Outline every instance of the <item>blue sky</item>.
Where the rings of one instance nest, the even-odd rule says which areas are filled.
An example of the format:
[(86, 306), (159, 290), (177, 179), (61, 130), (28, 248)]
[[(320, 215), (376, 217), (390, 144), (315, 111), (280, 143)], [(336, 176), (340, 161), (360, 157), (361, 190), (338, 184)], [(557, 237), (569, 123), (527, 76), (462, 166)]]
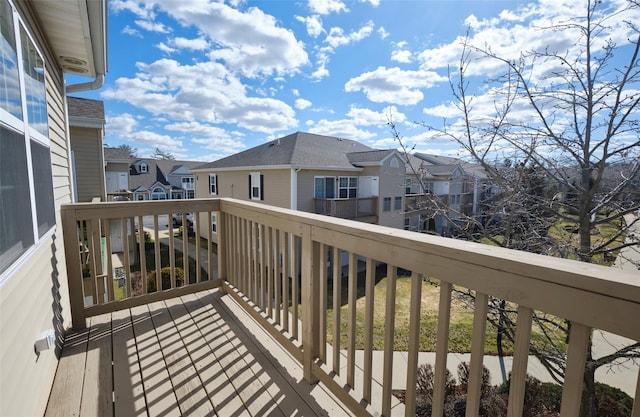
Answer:
[[(386, 119), (391, 114), (406, 142), (422, 152), (456, 155), (457, 147), (452, 141), (430, 139), (425, 128), (413, 123), (420, 120), (433, 125), (452, 114), (452, 97), (447, 77), (448, 65), (457, 68), (460, 52), (460, 39), (470, 27), (471, 40), (479, 45), (490, 44), (507, 56), (517, 56), (522, 50), (553, 44), (569, 48), (573, 43), (570, 35), (541, 33), (540, 26), (572, 18), (582, 0), (543, 0), (538, 2), (485, 0), (315, 0), (305, 1), (271, 0), (258, 1), (168, 0), (145, 1), (109, 0), (109, 70), (102, 90), (75, 95), (104, 101), (107, 120), (105, 142), (111, 146), (126, 144), (138, 149), (139, 156), (149, 156), (156, 147), (173, 154), (178, 159), (212, 161), (299, 130), (357, 140), (376, 148), (396, 148)], [(489, 99), (483, 100), (483, 87), (480, 81), (498, 73), (494, 65), (478, 63), (469, 71), (479, 107), (492, 105)]]

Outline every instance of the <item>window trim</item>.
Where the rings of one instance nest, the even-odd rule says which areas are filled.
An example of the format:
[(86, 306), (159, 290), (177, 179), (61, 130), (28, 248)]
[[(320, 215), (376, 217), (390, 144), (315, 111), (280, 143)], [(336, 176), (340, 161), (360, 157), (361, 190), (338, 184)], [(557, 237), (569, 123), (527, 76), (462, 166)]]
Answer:
[[(213, 173), (215, 174), (209, 174), (209, 194), (212, 195), (218, 195), (218, 181), (217, 174)], [(212, 181), (213, 178), (213, 183)]]
[[(343, 198), (350, 199), (357, 198), (358, 194), (358, 176), (339, 176), (337, 180), (337, 192), (338, 198)], [(346, 179), (347, 183), (346, 187), (340, 186), (341, 179)], [(341, 191), (346, 189), (346, 197), (341, 197)], [(355, 181), (355, 186), (350, 185), (353, 178)], [(351, 191), (354, 191), (354, 196), (350, 197)]]
[[(314, 198), (325, 199), (331, 199), (335, 198), (337, 187), (337, 176), (326, 176), (320, 175), (318, 176), (314, 176), (314, 195), (313, 193)], [(322, 179), (324, 188), (322, 197), (316, 197), (317, 193), (317, 186), (316, 182), (318, 179)], [(333, 189), (334, 197), (327, 197), (327, 189), (326, 185), (328, 180), (333, 182)]]
[[(249, 175), (249, 199), (259, 201), (264, 200), (264, 176), (259, 172), (251, 172)], [(256, 196), (254, 192), (256, 188), (258, 195)]]
[(394, 210), (402, 210), (402, 197), (400, 196), (396, 196), (394, 199)]
[[(22, 119), (17, 117), (4, 108), (0, 108), (0, 126), (4, 129), (14, 132), (22, 141), (25, 151), (28, 194), (31, 205), (31, 230), (33, 241), (14, 259), (0, 270), (0, 286), (13, 277), (46, 242), (56, 233), (57, 227), (56, 219), (57, 213), (55, 198), (55, 187), (51, 163), (51, 147), (49, 114), (49, 104), (47, 88), (47, 78), (48, 70), (45, 56), (32, 35), (30, 28), (22, 19), (15, 6), (13, 0), (2, 0), (8, 7), (8, 13), (12, 23), (17, 66), (17, 80), (19, 87), (21, 115)], [(25, 71), (24, 41), (28, 42), (27, 48), (34, 51), (37, 55), (38, 73), (42, 64), (42, 94), (46, 125), (43, 129), (45, 133), (39, 131), (33, 123), (41, 122), (39, 117), (30, 120), (29, 106), (26, 85), (28, 75)], [(36, 173), (33, 146), (42, 146), (48, 157), (49, 163), (44, 172), (38, 175), (46, 174), (51, 176), (50, 180), (52, 184), (51, 198), (48, 203), (43, 202), (42, 198), (37, 198)], [(53, 215), (53, 223), (50, 227), (40, 230), (40, 218), (42, 214), (48, 217)]]

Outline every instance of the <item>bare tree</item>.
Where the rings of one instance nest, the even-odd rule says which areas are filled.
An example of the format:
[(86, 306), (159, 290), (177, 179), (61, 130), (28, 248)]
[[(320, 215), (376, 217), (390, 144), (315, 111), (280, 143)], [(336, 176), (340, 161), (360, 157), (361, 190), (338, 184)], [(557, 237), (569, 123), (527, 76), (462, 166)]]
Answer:
[[(637, 25), (638, 1), (616, 2), (587, 1), (583, 18), (567, 20), (539, 30), (555, 32), (569, 31), (577, 36), (571, 48), (523, 51), (517, 59), (503, 56), (493, 51), (491, 45), (474, 45), (469, 35), (462, 41), (462, 52), (458, 66), (449, 68), (450, 86), (459, 117), (444, 120), (441, 126), (422, 124), (437, 138), (449, 138), (463, 148), (473, 161), (481, 165), (497, 185), (499, 192), (486, 206), (487, 211), (482, 219), (468, 218), (478, 235), (502, 246), (593, 262), (600, 261), (602, 254), (611, 259), (623, 248), (640, 242), (623, 238), (639, 220), (634, 214), (640, 209), (640, 198), (637, 187), (640, 176), (640, 31)], [(535, 319), (550, 343), (531, 346), (531, 351), (538, 356), (556, 379), (561, 380), (564, 374), (565, 357), (556, 337), (546, 331), (551, 325), (569, 334), (572, 323), (558, 323), (557, 319), (539, 314)], [(589, 351), (584, 380), (588, 401), (584, 403), (583, 416), (595, 416), (595, 372), (597, 368), (640, 358), (640, 342), (621, 348), (614, 354), (595, 359)], [(492, 96), (492, 112), (480, 111), (480, 97), (472, 93), (469, 73), (473, 66), (487, 60), (504, 68), (498, 77), (487, 79), (482, 88)], [(502, 300), (493, 300), (491, 319), (507, 339), (513, 339), (515, 331), (514, 314)], [(578, 237), (578, 243), (549, 238), (550, 227), (563, 221)], [(610, 30), (618, 22), (624, 22), (627, 38), (622, 46), (617, 45)], [(606, 239), (595, 237), (598, 224), (617, 224), (617, 231)], [(394, 136), (402, 142), (393, 125)]]
[(173, 154), (169, 152), (165, 151), (162, 151), (160, 148), (156, 147), (154, 152), (151, 156), (151, 158), (159, 160), (175, 160), (175, 158)]
[(136, 148), (132, 148), (130, 145), (126, 144), (122, 144), (117, 147), (127, 152), (130, 158), (134, 158), (138, 157), (137, 152), (138, 151)]

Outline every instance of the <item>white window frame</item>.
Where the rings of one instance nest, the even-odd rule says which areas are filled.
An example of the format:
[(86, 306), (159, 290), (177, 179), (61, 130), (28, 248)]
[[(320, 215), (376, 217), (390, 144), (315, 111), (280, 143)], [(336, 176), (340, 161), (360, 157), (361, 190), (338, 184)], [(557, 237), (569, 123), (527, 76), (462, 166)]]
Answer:
[[(157, 186), (151, 190), (151, 192), (150, 196), (151, 200), (165, 200), (167, 199), (167, 195), (166, 191), (163, 187)], [(164, 198), (160, 198), (154, 199), (154, 195), (159, 195), (162, 194)], [(163, 190), (160, 192), (156, 190), (158, 190)]]
[(218, 195), (218, 183), (217, 174), (209, 174), (209, 193), (212, 195)]
[(211, 216), (212, 233), (217, 235), (217, 221), (218, 215), (217, 217), (217, 212), (213, 212), (212, 211)]
[[(43, 146), (50, 154), (50, 139), (48, 135), (49, 130), (47, 117), (47, 125), (43, 127), (47, 134), (43, 134), (34, 126), (30, 126), (28, 101), (26, 85), (27, 74), (25, 73), (24, 64), (22, 31), (39, 60), (38, 64), (42, 64), (42, 69), (44, 101), (44, 112), (48, 112), (46, 81), (47, 70), (44, 55), (35, 41), (27, 26), (22, 20), (15, 7), (12, 0), (1, 0), (8, 4), (13, 26), (13, 34), (15, 39), (17, 71), (20, 94), (20, 103), (22, 115), (22, 120), (0, 106), (0, 127), (13, 132), (24, 139), (29, 191), (31, 210), (32, 242), (14, 259), (3, 266), (4, 270), (0, 270), (0, 286), (23, 266), (36, 250), (54, 234), (56, 229), (55, 216), (55, 203), (50, 207), (44, 207), (38, 204), (44, 204), (36, 198), (36, 172), (33, 162), (32, 146), (37, 145)], [(38, 207), (45, 210), (50, 215), (49, 210), (53, 210), (54, 222), (48, 229), (39, 230)], [(54, 178), (49, 164), (47, 172)], [(51, 192), (55, 200), (52, 187)]]
[(142, 161), (139, 165), (140, 171), (142, 173), (147, 173), (148, 171), (148, 164), (146, 162)]
[(402, 210), (402, 198), (401, 196), (398, 196), (394, 197), (394, 210)]
[[(337, 193), (338, 198), (353, 198), (357, 198), (358, 194), (358, 176), (339, 176), (337, 182)], [(341, 179), (346, 179), (347, 183), (346, 187), (341, 186)], [(341, 197), (341, 191), (346, 189), (346, 197)], [(350, 193), (353, 189), (355, 196), (354, 197), (350, 197)], [(355, 186), (350, 185), (353, 178), (355, 181)]]
[[(250, 200), (262, 200), (262, 193), (263, 191), (261, 187), (261, 172), (251, 172), (250, 175), (251, 180), (250, 189)], [(257, 194), (258, 195), (253, 191), (257, 190)]]

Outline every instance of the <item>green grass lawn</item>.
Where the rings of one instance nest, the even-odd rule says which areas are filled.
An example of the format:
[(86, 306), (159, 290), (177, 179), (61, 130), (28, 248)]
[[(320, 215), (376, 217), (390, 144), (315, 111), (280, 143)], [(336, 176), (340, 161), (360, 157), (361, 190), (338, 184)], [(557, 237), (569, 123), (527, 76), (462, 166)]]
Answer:
[[(439, 293), (441, 288), (435, 284), (423, 280), (420, 325), (420, 351), (435, 351), (436, 345)], [(471, 336), (473, 324), (473, 310), (455, 296), (452, 302), (449, 339), (449, 351), (460, 353), (471, 352)], [(399, 277), (396, 282), (394, 350), (403, 351), (408, 351), (409, 331), (411, 281), (410, 277)], [(387, 292), (387, 278), (383, 276), (377, 276), (374, 294), (374, 308), (373, 345), (375, 350), (383, 349), (386, 296)], [(364, 320), (365, 310), (364, 285), (364, 274), (359, 274), (359, 286), (356, 314), (356, 349), (364, 349)], [(341, 321), (341, 346), (346, 346), (347, 340), (348, 317), (347, 294), (347, 279), (343, 278), (341, 286), (342, 294)], [(485, 343), (485, 354), (497, 354), (496, 338), (497, 328), (488, 322)], [(332, 341), (332, 324), (333, 320), (332, 297), (332, 288), (329, 284), (329, 298), (327, 304), (328, 341)], [(535, 343), (542, 344), (544, 340), (542, 333), (534, 326), (532, 337)], [(513, 353), (513, 345), (504, 339), (503, 346), (504, 353), (508, 355)], [(555, 336), (557, 342), (563, 347), (564, 334), (560, 332)]]

